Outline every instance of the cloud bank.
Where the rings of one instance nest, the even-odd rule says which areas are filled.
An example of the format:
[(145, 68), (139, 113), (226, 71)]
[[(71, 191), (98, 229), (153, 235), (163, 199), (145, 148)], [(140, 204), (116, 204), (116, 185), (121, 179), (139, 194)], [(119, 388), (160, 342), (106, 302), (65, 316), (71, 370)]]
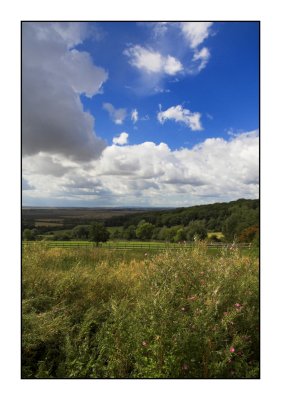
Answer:
[[(39, 202), (51, 198), (57, 201), (74, 202), (83, 205), (143, 205), (151, 206), (155, 205), (180, 206), (218, 201), (229, 201), (240, 197), (251, 198), (258, 198), (259, 168), (259, 144), (258, 131), (244, 133), (231, 137), (229, 141), (219, 138), (210, 138), (190, 149), (185, 148), (173, 151), (164, 143), (145, 142), (138, 145), (127, 145), (117, 146), (113, 144), (104, 150), (100, 159), (91, 161), (85, 169), (78, 163), (71, 162), (63, 157), (52, 159), (44, 157), (41, 153), (34, 157), (24, 159), (23, 168), (25, 183), (35, 189), (26, 191), (24, 200), (26, 205), (35, 200)], [(55, 167), (52, 177), (43, 174), (43, 170), (53, 171), (45, 163), (42, 168), (42, 158), (44, 163), (48, 162)], [(124, 142), (128, 139), (123, 134)]]

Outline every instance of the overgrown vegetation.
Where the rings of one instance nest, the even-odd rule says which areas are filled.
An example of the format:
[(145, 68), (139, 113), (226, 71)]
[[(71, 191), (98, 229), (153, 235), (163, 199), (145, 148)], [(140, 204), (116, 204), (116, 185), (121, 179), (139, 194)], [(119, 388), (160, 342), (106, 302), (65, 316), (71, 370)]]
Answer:
[(243, 255), (236, 249), (226, 250), (215, 256), (208, 254), (204, 243), (199, 242), (193, 250), (168, 251), (154, 256), (144, 253), (139, 257), (96, 248), (92, 251), (80, 249), (49, 249), (41, 245), (25, 247), (23, 251), (22, 310), (22, 377), (27, 378), (228, 378), (259, 378), (259, 285), (258, 258), (253, 255)]

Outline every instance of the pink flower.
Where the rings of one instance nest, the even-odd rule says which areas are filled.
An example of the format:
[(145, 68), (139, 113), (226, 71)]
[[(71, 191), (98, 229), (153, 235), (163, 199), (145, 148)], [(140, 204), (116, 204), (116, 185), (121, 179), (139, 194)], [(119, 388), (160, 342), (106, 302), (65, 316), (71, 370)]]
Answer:
[(241, 304), (237, 303), (235, 305), (236, 308), (240, 308), (241, 306)]
[(236, 352), (235, 351), (235, 348), (234, 347), (230, 347), (229, 351), (232, 353)]

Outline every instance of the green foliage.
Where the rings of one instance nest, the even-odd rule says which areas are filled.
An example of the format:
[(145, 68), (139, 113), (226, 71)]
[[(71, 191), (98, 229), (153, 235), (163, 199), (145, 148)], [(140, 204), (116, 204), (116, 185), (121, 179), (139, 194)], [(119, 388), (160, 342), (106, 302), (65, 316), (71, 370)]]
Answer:
[(71, 240), (71, 235), (69, 233), (63, 232), (57, 232), (53, 235), (52, 240), (59, 241), (67, 241)]
[(90, 227), (86, 225), (79, 225), (72, 229), (72, 238), (77, 239), (87, 240), (89, 237), (89, 233)]
[(107, 230), (103, 224), (98, 222), (94, 222), (90, 227), (89, 236), (91, 241), (95, 242), (96, 244), (96, 246), (98, 246), (100, 242), (105, 242), (109, 239), (110, 235), (109, 231)]
[(136, 230), (136, 237), (142, 240), (147, 240), (151, 239), (153, 233), (154, 225), (151, 224), (151, 223), (143, 221), (141, 221), (138, 226)]
[(205, 239), (207, 236), (207, 230), (203, 221), (197, 220), (199, 221), (194, 221), (190, 222), (186, 230), (186, 237), (188, 241), (192, 241), (196, 238), (197, 238), (201, 240)]
[(124, 230), (123, 235), (122, 235), (124, 239), (128, 240), (132, 240), (136, 239), (136, 227), (134, 225), (130, 225), (129, 227)]
[(25, 230), (24, 228), (23, 235), (23, 240), (30, 241), (35, 240), (36, 238), (37, 231), (36, 229), (32, 229), (26, 228)]
[(259, 208), (250, 209), (244, 205), (239, 206), (235, 205), (237, 206), (232, 207), (230, 216), (227, 218), (223, 224), (222, 231), (227, 241), (231, 241), (237, 239), (242, 232), (244, 230), (250, 227), (259, 223)]
[(23, 251), (22, 314), (23, 319), (22, 354), (22, 377), (27, 378), (259, 378), (259, 280), (258, 259), (252, 255), (243, 256), (237, 249), (225, 250), (216, 256), (209, 256), (204, 243), (198, 242), (194, 249), (165, 252), (153, 257), (149, 255), (138, 261), (123, 258), (101, 248), (90, 250), (50, 249), (42, 245), (26, 246)]
[(140, 222), (144, 220), (151, 223), (157, 227), (169, 227), (181, 225), (187, 227), (189, 223), (196, 220), (205, 221), (206, 228), (211, 231), (222, 231), (222, 229), (226, 219), (236, 210), (240, 210), (244, 214), (251, 214), (252, 222), (251, 224), (244, 227), (257, 224), (259, 219), (259, 200), (238, 199), (238, 200), (226, 203), (218, 203), (196, 206), (166, 210), (151, 210), (144, 213), (139, 212), (134, 214), (115, 217), (111, 217), (107, 222), (109, 226), (113, 226), (122, 225), (126, 228), (131, 225), (137, 226)]

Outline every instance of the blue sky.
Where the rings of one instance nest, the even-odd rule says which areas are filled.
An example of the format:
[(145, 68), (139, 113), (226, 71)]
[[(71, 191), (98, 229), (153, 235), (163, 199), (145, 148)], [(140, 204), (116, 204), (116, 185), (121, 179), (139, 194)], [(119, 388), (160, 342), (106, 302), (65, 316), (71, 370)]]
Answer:
[[(93, 60), (104, 67), (112, 78), (104, 84), (103, 94), (89, 99), (83, 97), (82, 101), (85, 108), (94, 114), (96, 119), (96, 132), (101, 134), (109, 143), (117, 133), (116, 124), (108, 118), (108, 114), (102, 107), (103, 102), (109, 102), (117, 108), (126, 108), (129, 112), (136, 107), (142, 117), (149, 116), (149, 120), (138, 122), (137, 126), (132, 123), (129, 113), (122, 126), (125, 131), (130, 131), (130, 143), (134, 144), (149, 140), (157, 142), (165, 141), (172, 150), (184, 146), (190, 147), (208, 137), (215, 137), (220, 136), (227, 139), (228, 131), (250, 131), (258, 128), (259, 54), (259, 24), (254, 22), (243, 22), (223, 23), (213, 23), (212, 34), (203, 43), (211, 50), (211, 56), (207, 66), (200, 73), (170, 76), (165, 76), (158, 85), (164, 92), (157, 93), (150, 87), (142, 91), (142, 80), (139, 70), (129, 65), (127, 57), (123, 53), (128, 45), (152, 45), (158, 50), (158, 41), (163, 42), (163, 38), (154, 37), (153, 30), (149, 25), (134, 23), (99, 23), (100, 30), (105, 31), (103, 39), (98, 41), (89, 40), (77, 47), (93, 55)], [(161, 125), (157, 119), (160, 103), (165, 110), (177, 103), (202, 114), (203, 131), (192, 131), (182, 124), (176, 124), (170, 121)], [(185, 45), (179, 33), (173, 44), (179, 48)], [(168, 54), (170, 49), (162, 45), (161, 49)], [(173, 48), (173, 54), (178, 54), (182, 51)]]
[(148, 206), (181, 206), (231, 200), (242, 197), (254, 198), (258, 196), (259, 62), (259, 24), (255, 22), (166, 22), (160, 23), (142, 22), (51, 23), (23, 23), (23, 205)]

